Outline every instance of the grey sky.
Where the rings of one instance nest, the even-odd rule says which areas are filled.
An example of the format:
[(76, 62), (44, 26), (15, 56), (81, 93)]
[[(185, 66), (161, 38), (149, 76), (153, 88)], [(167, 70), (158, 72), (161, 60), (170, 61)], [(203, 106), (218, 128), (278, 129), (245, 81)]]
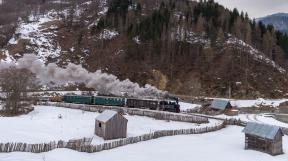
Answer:
[(269, 15), (280, 12), (284, 12), (288, 13), (288, 0), (213, 0), (221, 4), (230, 9), (236, 8), (241, 11), (248, 12), (250, 18), (257, 18)]

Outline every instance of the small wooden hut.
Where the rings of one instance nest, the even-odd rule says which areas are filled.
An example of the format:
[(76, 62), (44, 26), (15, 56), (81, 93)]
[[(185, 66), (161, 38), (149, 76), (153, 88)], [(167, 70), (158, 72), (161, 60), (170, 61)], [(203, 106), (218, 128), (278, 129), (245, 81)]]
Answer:
[(127, 135), (127, 124), (128, 120), (122, 115), (119, 113), (115, 111), (110, 110), (106, 110), (100, 114), (96, 119), (95, 124), (95, 134), (99, 136), (104, 138), (106, 140), (122, 138), (125, 138)]
[(210, 107), (210, 108), (214, 110), (223, 111), (232, 109), (232, 106), (229, 100), (218, 99), (214, 99), (212, 102), (212, 103)]
[(282, 139), (283, 133), (280, 127), (271, 125), (255, 123), (253, 122), (249, 122), (246, 126), (243, 131), (245, 134), (245, 149), (251, 149), (261, 151), (272, 155), (276, 155), (283, 154), (282, 141)]

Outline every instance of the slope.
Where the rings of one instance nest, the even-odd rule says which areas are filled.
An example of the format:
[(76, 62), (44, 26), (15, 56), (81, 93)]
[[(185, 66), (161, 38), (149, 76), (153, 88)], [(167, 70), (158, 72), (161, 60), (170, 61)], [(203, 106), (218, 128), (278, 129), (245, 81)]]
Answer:
[[(19, 22), (17, 30), (38, 24), (30, 33), (16, 32), (9, 42), (2, 50), (3, 60), (12, 61), (20, 57), (25, 53), (34, 53), (45, 62), (55, 62), (60, 66), (65, 66), (70, 62), (82, 65), (90, 71), (100, 69), (105, 72), (113, 74), (123, 80), (127, 78), (142, 85), (149, 83), (163, 90), (167, 90), (176, 94), (214, 96), (229, 96), (230, 94), (234, 97), (283, 97), (288, 93), (286, 71), (287, 53), (283, 46), (287, 46), (285, 42), (280, 44), (280, 40), (285, 40), (284, 35), (278, 35), (273, 28), (268, 28), (249, 19), (244, 13), (240, 13), (236, 10), (230, 11), (212, 1), (198, 3), (185, 0), (177, 1), (164, 0), (160, 2), (149, 0), (124, 0), (116, 1), (97, 0), (78, 3), (74, 3), (59, 12), (51, 10), (39, 15), (30, 15), (34, 18), (32, 22)], [(43, 18), (49, 18), (49, 21), (42, 21)]]

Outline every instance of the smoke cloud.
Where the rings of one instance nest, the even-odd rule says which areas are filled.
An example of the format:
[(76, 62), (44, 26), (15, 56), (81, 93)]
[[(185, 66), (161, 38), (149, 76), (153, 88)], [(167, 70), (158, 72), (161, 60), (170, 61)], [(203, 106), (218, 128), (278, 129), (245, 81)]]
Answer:
[(11, 66), (15, 66), (18, 68), (23, 68), (27, 69), (36, 74), (37, 78), (39, 78), (42, 84), (48, 84), (52, 82), (56, 83), (58, 85), (63, 85), (69, 83), (84, 83), (88, 88), (92, 88), (96, 90), (102, 94), (112, 94), (118, 96), (122, 96), (124, 91), (128, 96), (133, 97), (164, 97), (167, 93), (147, 84), (143, 87), (140, 87), (139, 84), (132, 82), (128, 79), (121, 81), (115, 76), (111, 74), (103, 73), (100, 69), (93, 73), (89, 72), (80, 65), (70, 63), (64, 68), (58, 67), (55, 63), (51, 63), (46, 65), (38, 59), (36, 55), (30, 54), (26, 54), (15, 63), (0, 63), (0, 69), (7, 68)]

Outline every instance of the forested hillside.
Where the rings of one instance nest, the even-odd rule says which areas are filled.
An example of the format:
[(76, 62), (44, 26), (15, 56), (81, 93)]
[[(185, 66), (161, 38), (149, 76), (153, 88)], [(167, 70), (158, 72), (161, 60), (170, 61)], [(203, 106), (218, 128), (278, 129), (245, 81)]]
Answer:
[[(123, 79), (128, 78), (143, 85), (149, 83), (159, 88), (176, 94), (213, 96), (252, 97), (274, 97), (285, 96), (288, 91), (287, 82), (288, 36), (275, 30), (272, 25), (266, 26), (262, 23), (251, 20), (247, 14), (237, 10), (230, 11), (211, 0), (207, 1), (195, 2), (187, 0), (97, 0), (89, 1), (85, 0), (79, 1), (74, 0), (56, 1), (46, 0), (40, 2), (26, 0), (20, 9), (12, 8), (19, 11), (11, 14), (11, 18), (7, 19), (10, 10), (5, 11), (1, 8), (7, 8), (11, 5), (15, 7), (16, 0), (12, 0), (0, 6), (0, 21), (1, 25), (0, 40), (3, 60), (15, 60), (25, 53), (34, 53), (47, 62), (55, 62), (63, 67), (69, 62), (81, 64), (90, 71), (101, 69), (106, 72), (114, 74)], [(31, 32), (23, 32), (23, 28), (30, 28), (31, 24), (40, 28)], [(17, 19), (21, 16), (22, 20)]]

